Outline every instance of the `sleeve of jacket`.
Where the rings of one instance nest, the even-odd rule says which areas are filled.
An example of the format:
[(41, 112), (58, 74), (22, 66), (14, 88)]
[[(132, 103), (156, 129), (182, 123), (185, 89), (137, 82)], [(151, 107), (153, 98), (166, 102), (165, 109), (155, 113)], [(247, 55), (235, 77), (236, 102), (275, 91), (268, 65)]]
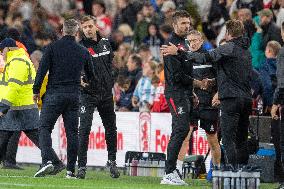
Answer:
[(10, 63), (9, 68), (6, 70), (8, 77), (7, 85), (3, 94), (2, 97), (0, 108), (0, 111), (4, 113), (6, 113), (10, 108), (16, 102), (18, 98), (17, 97), (19, 94), (19, 89), (24, 85), (23, 81), (24, 82), (28, 80), (28, 70), (25, 62), (17, 61), (13, 61), (11, 62)]
[(208, 52), (209, 53), (205, 53), (205, 61), (208, 62), (218, 62), (222, 57), (226, 56), (230, 56), (233, 52), (234, 44), (229, 42), (229, 43), (224, 44), (213, 50)]
[(85, 57), (86, 57), (83, 67), (83, 71), (84, 79), (85, 77), (87, 83), (89, 83), (93, 78), (93, 69), (92, 58), (89, 52), (86, 49), (86, 53)]
[(179, 55), (172, 55), (164, 57), (164, 61), (170, 73), (170, 76), (173, 82), (176, 83), (181, 83), (185, 85), (192, 84), (193, 80), (193, 79), (190, 75), (186, 75), (184, 72), (182, 68), (182, 62), (181, 60), (186, 58), (188, 58), (184, 56), (187, 56), (185, 52), (180, 52)]
[(52, 59), (52, 51), (51, 46), (48, 46), (45, 51), (41, 60), (39, 66), (36, 76), (35, 81), (33, 87), (33, 92), (34, 94), (38, 94), (40, 93), (40, 89), (43, 81), (50, 67), (50, 66)]

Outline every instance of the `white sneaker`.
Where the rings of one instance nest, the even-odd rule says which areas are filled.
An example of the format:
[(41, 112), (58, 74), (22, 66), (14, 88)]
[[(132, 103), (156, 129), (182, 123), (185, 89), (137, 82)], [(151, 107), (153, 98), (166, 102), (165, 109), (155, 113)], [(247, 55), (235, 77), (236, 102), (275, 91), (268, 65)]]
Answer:
[(49, 161), (45, 164), (40, 166), (39, 170), (38, 170), (34, 176), (35, 177), (44, 177), (46, 175), (50, 174), (54, 169), (54, 167), (51, 161)]
[(168, 174), (164, 175), (164, 176), (160, 184), (173, 185), (180, 185), (187, 186), (188, 184), (180, 178), (180, 177), (177, 172), (178, 171), (174, 171), (173, 173)]
[(77, 179), (76, 176), (73, 172), (69, 171), (67, 171), (66, 176), (67, 179)]

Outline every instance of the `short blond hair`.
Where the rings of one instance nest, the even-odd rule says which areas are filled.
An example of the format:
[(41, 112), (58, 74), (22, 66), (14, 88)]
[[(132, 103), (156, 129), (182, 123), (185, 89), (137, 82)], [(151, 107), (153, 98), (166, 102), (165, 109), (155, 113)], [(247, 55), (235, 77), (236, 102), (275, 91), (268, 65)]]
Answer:
[(270, 49), (273, 53), (276, 57), (277, 56), (281, 48), (281, 46), (279, 42), (275, 41), (269, 41), (267, 44), (266, 48)]

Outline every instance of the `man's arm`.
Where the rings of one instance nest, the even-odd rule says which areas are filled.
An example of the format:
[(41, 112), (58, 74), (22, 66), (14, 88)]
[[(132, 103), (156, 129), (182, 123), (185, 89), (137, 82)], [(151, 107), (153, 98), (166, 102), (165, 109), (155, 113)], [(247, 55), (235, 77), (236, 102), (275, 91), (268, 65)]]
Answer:
[[(230, 43), (229, 41), (229, 43), (222, 45), (215, 49), (207, 53), (188, 52), (187, 53), (188, 59), (199, 63), (214, 62), (215, 62), (219, 61), (222, 57), (231, 55), (233, 51), (233, 43)], [(182, 51), (177, 48), (174, 44), (170, 43), (170, 45), (163, 45), (161, 48), (162, 52), (164, 56), (175, 55), (177, 56), (178, 55), (186, 53)]]
[(51, 46), (48, 46), (45, 51), (41, 60), (39, 66), (36, 76), (35, 81), (33, 87), (33, 94), (35, 94), (35, 95), (40, 93), (41, 86), (44, 79), (50, 67), (51, 62), (52, 60), (51, 55), (52, 57), (52, 51)]

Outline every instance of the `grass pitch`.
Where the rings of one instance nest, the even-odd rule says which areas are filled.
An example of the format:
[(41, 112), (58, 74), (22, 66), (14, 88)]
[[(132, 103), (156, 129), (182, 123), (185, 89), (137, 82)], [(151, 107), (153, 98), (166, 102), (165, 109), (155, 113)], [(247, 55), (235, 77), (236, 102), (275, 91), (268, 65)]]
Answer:
[[(132, 177), (123, 175), (118, 179), (113, 179), (109, 176), (109, 172), (101, 171), (88, 170), (86, 180), (73, 180), (65, 179), (65, 171), (63, 171), (59, 174), (55, 176), (50, 176), (42, 178), (33, 178), (34, 173), (37, 171), (38, 166), (25, 166), (24, 170), (18, 171), (12, 170), (0, 169), (0, 189), (163, 189), (167, 188), (172, 189), (180, 188), (201, 189), (211, 189), (211, 185), (205, 180), (186, 180), (189, 186), (170, 186), (160, 185), (160, 178), (148, 177)], [(261, 189), (273, 189), (279, 186), (275, 183), (271, 184), (261, 184)]]

